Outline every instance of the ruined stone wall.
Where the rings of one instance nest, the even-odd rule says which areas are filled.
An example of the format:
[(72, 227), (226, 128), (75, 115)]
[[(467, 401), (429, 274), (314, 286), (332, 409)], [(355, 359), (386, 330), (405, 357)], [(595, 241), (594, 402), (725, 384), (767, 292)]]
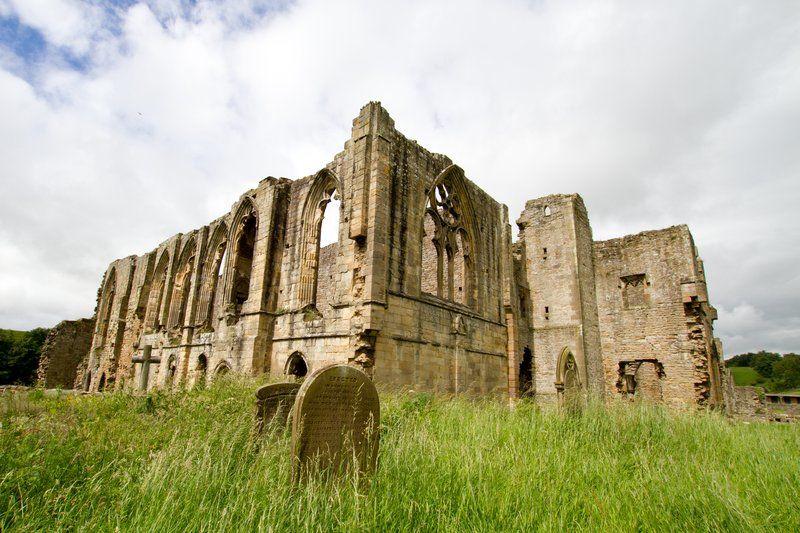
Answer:
[[(202, 367), (202, 378), (216, 370), (237, 370), (249, 373), (264, 371), (270, 345), (264, 334), (269, 330), (267, 308), (276, 304), (268, 296), (275, 284), (273, 249), (280, 245), (285, 211), (284, 199), (288, 181), (269, 178), (241, 197), (230, 213), (197, 230), (171, 237), (149, 253), (111, 262), (98, 294), (97, 322), (90, 352), (76, 381), (86, 390), (100, 390), (115, 387), (138, 388), (143, 365), (134, 363), (135, 358), (141, 358), (145, 346), (151, 346), (153, 359), (148, 372), (147, 386), (171, 386), (200, 379), (198, 366)], [(238, 226), (247, 215), (255, 219), (252, 260), (236, 262), (234, 253), (221, 253), (241, 232)], [(232, 302), (237, 265), (245, 264), (249, 272), (249, 297), (241, 305)]]
[(704, 280), (698, 274), (694, 244), (686, 226), (677, 226), (662, 230), (645, 232), (618, 239), (594, 243), (594, 256), (602, 348), (607, 389), (612, 396), (625, 396), (636, 391), (629, 391), (625, 382), (626, 366), (646, 362), (656, 363), (664, 368), (660, 384), (665, 403), (676, 406), (705, 405), (705, 398), (699, 390), (708, 379), (708, 352), (697, 347), (713, 340), (708, 319), (697, 321), (698, 313), (693, 306), (706, 305), (707, 297), (695, 293)]
[(747, 418), (760, 418), (766, 416), (766, 411), (763, 398), (764, 392), (762, 388), (750, 386), (734, 386), (735, 408), (734, 414), (740, 417)]
[(600, 377), (601, 358), (593, 276), (593, 259), (591, 253), (591, 232), (585, 207), (579, 195), (552, 195), (527, 202), (525, 209), (517, 222), (526, 252), (526, 264), (525, 273), (530, 290), (530, 301), (533, 331), (533, 347), (535, 359), (534, 379), (537, 401), (552, 402), (556, 400), (558, 375), (563, 369), (557, 369), (562, 354), (571, 353), (576, 360), (581, 388), (602, 397), (604, 387)]
[[(555, 400), (565, 380), (597, 396), (617, 395), (620, 361), (648, 359), (629, 371), (633, 384), (639, 375), (643, 393), (656, 398), (663, 379), (662, 397), (673, 403), (719, 404), (721, 350), (715, 347), (711, 325), (715, 315), (707, 300), (704, 274), (687, 230), (678, 228), (594, 244), (587, 212), (579, 195), (554, 195), (528, 202), (519, 220), (520, 241), (513, 243), (506, 207), (481, 190), (448, 157), (430, 152), (401, 134), (379, 102), (363, 106), (340, 153), (315, 173), (296, 180), (267, 178), (242, 195), (227, 213), (201, 228), (171, 237), (148, 253), (111, 262), (99, 290), (92, 344), (75, 380), (89, 390), (188, 385), (228, 372), (282, 376), (342, 362), (358, 365), (380, 382), (422, 390), (519, 396), (523, 388), (542, 402)], [(338, 218), (337, 242), (320, 247), (322, 220)]]
[(85, 358), (89, 351), (96, 320), (92, 319), (66, 320), (61, 322), (50, 330), (43, 344), (37, 374), (38, 383), (46, 388), (72, 389), (74, 385), (78, 366)]

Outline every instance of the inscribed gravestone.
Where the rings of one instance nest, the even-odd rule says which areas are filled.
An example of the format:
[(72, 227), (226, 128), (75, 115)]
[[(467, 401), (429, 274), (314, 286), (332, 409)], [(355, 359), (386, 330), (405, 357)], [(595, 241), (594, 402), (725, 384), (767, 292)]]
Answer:
[(328, 474), (342, 474), (356, 465), (360, 474), (367, 474), (375, 469), (377, 458), (380, 409), (378, 395), (373, 383), (365, 373), (348, 364), (337, 364), (319, 369), (310, 375), (299, 390), (294, 408), (292, 424), (292, 458), (293, 462), (292, 479), (297, 482), (319, 473)]
[(300, 383), (277, 383), (263, 386), (256, 391), (256, 429), (258, 433), (261, 433), (265, 427), (271, 423), (279, 424), (285, 426), (300, 387)]

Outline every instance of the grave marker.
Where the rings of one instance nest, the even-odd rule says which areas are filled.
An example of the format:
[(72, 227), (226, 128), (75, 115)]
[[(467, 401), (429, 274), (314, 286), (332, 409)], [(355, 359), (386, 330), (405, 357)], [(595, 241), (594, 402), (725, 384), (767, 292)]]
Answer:
[(262, 433), (264, 428), (271, 424), (278, 424), (283, 427), (285, 427), (299, 389), (301, 385), (298, 383), (277, 383), (265, 385), (259, 388), (256, 392), (256, 429), (258, 434)]
[(351, 470), (356, 464), (360, 475), (367, 475), (375, 470), (378, 450), (380, 409), (378, 395), (374, 385), (368, 376), (360, 370), (347, 364), (337, 364), (316, 370), (305, 381), (298, 392), (294, 407), (292, 425), (292, 479), (295, 483), (316, 475), (340, 475)]

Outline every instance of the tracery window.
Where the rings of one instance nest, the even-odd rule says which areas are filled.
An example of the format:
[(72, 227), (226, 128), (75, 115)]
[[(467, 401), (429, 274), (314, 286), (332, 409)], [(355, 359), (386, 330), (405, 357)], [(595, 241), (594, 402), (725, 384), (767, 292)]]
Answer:
[(422, 261), (423, 267), (421, 290), (432, 295), (469, 306), (474, 306), (472, 272), (471, 241), (464, 215), (464, 211), (461, 199), (450, 182), (443, 180), (430, 189), (425, 212)]

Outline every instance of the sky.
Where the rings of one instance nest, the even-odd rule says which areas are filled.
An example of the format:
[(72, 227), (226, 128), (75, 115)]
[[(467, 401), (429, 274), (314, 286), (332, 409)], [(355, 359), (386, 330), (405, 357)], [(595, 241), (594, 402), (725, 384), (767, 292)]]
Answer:
[(624, 1), (422, 0), (192, 1), (0, 0), (0, 328), (27, 329), (92, 315), (102, 274), (113, 259), (147, 252), (173, 234), (198, 228), (228, 211), (241, 194), (267, 176), (298, 178), (316, 172), (340, 151), (363, 104), (380, 100), (400, 131), (432, 151), (449, 155), (474, 182), (509, 207), (512, 225), (527, 200), (553, 193), (580, 193), (586, 202), (596, 241), (686, 222), (705, 262), (711, 300), (720, 313), (715, 330), (729, 355), (753, 350), (800, 351), (800, 3), (795, 1), (673, 0), (644, 2)]

